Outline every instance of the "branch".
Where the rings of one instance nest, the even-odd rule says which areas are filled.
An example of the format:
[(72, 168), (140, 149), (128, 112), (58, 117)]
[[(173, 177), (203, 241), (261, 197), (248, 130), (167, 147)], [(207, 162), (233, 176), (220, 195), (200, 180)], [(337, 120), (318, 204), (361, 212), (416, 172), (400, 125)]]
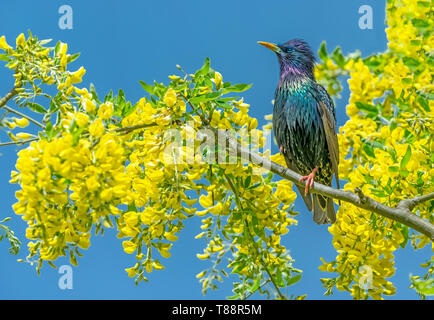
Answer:
[[(286, 298), (281, 292), (265, 262), (264, 262), (259, 250), (259, 249), (256, 244), (256, 242), (253, 236), (250, 232), (248, 220), (244, 218), (245, 228), (247, 233), (251, 239), (252, 242), (251, 242), (257, 256), (260, 260), (268, 276), (281, 300), (286, 300)], [(237, 205), (241, 211), (244, 211), (241, 201), (236, 188), (233, 183), (230, 177), (226, 174), (224, 174), (235, 197), (237, 204)]]
[[(320, 194), (332, 198), (350, 203), (360, 208), (374, 212), (385, 217), (401, 223), (427, 236), (433, 241), (434, 239), (434, 225), (422, 218), (410, 212), (417, 204), (434, 199), (434, 193), (420, 196), (410, 199), (402, 200), (395, 208), (389, 207), (372, 199), (364, 195), (359, 188), (354, 192), (340, 190), (315, 182), (312, 188), (310, 188), (310, 192)], [(291, 181), (297, 185), (304, 187), (306, 183), (299, 181), (302, 176), (297, 173), (270, 160), (261, 156), (257, 153), (243, 147), (236, 141), (224, 133), (207, 125), (208, 132), (213, 132), (215, 137), (223, 137), (226, 139), (219, 139), (218, 143), (225, 149), (227, 148), (227, 142), (230, 150), (237, 154), (248, 156), (251, 162), (264, 168), (283, 178)], [(204, 132), (202, 133), (206, 136), (210, 133)]]
[(117, 128), (110, 131), (117, 132), (118, 132), (122, 134), (127, 134), (135, 130), (149, 127), (158, 125), (155, 123), (152, 123), (148, 124), (140, 124), (132, 126)]
[(46, 127), (42, 124), (40, 123), (36, 120), (31, 117), (28, 116), (14, 109), (9, 107), (6, 105), (4, 105), (3, 108), (4, 109), (11, 113), (13, 113), (27, 119), (28, 120), (33, 123), (39, 126), (44, 129), (46, 129)]
[(34, 137), (36, 138), (31, 138), (26, 140), (14, 141), (7, 142), (1, 143), (0, 144), (0, 148), (1, 146), (16, 145), (21, 145), (35, 141), (39, 140), (39, 137)]
[(18, 89), (15, 87), (11, 89), (4, 97), (0, 99), (0, 108), (1, 108), (11, 99), (16, 95), (19, 93), (15, 90)]

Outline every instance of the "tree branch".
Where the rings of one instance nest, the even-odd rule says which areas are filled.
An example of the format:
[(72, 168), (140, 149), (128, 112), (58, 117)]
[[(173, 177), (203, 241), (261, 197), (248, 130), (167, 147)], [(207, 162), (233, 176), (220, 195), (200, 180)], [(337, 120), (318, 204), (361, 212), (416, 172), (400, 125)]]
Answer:
[(0, 108), (1, 108), (11, 99), (16, 95), (19, 93), (15, 90), (18, 88), (14, 87), (4, 96), (4, 97), (0, 99)]
[[(354, 192), (340, 190), (315, 182), (312, 188), (310, 188), (310, 192), (320, 194), (332, 198), (350, 203), (360, 208), (374, 212), (385, 217), (401, 223), (427, 236), (433, 241), (434, 239), (434, 225), (422, 218), (410, 212), (417, 204), (434, 199), (434, 193), (420, 196), (410, 199), (402, 200), (395, 208), (389, 207), (372, 199), (364, 195), (360, 189)], [(223, 137), (226, 139), (219, 139), (218, 142), (225, 150), (228, 142), (228, 148), (238, 155), (248, 156), (251, 162), (264, 168), (283, 178), (291, 181), (300, 186), (305, 186), (305, 182), (299, 181), (302, 176), (293, 171), (259, 155), (259, 154), (241, 146), (239, 143), (226, 134), (210, 126), (206, 126), (207, 132), (202, 133), (207, 136), (209, 132), (213, 132), (215, 137)]]
[(30, 142), (39, 140), (39, 137), (34, 137), (36, 138), (31, 138), (26, 140), (14, 141), (7, 142), (1, 143), (0, 144), (0, 148), (1, 146), (16, 145), (23, 145)]
[[(261, 254), (258, 247), (257, 248), (256, 242), (253, 236), (250, 232), (249, 225), (247, 219), (243, 219), (245, 226), (246, 232), (249, 236), (251, 239), (253, 248), (255, 252), (267, 274), (281, 300), (285, 300), (286, 298), (281, 292), (279, 288), (279, 287), (274, 280), (273, 276), (268, 268), (266, 263), (264, 262)], [(230, 177), (226, 174), (224, 174), (228, 183), (234, 194), (237, 204), (237, 205), (241, 211), (244, 211), (241, 201), (236, 188), (233, 183)]]
[(4, 109), (11, 113), (13, 113), (27, 119), (28, 120), (33, 123), (44, 129), (45, 129), (45, 126), (36, 120), (31, 117), (28, 116), (14, 109), (9, 107), (6, 105), (4, 105), (3, 108)]

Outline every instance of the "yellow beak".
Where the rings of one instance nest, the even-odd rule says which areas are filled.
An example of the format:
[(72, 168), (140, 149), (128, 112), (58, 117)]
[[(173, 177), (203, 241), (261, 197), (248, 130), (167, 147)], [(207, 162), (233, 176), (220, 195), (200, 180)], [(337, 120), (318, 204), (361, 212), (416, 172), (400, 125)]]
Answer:
[(279, 49), (279, 47), (275, 44), (267, 42), (259, 41), (258, 40), (258, 44), (259, 44), (275, 52), (277, 52)]

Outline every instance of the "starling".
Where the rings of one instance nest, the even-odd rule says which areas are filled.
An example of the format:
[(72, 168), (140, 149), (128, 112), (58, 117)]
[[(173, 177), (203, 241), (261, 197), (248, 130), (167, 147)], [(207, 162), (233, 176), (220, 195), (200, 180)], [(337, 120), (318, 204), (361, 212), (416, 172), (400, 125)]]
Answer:
[(338, 167), (339, 153), (336, 126), (336, 118), (334, 104), (328, 93), (321, 85), (316, 82), (314, 75), (315, 57), (308, 44), (304, 40), (294, 39), (278, 45), (266, 42), (257, 42), (273, 51), (277, 54), (280, 70), (280, 75), (278, 84), (276, 88), (272, 121), (274, 134), (277, 143), (289, 169), (293, 170), (303, 176), (299, 181), (306, 181), (305, 189), (297, 187), (308, 209), (313, 212), (313, 220), (318, 224), (333, 223), (337, 220), (333, 200), (318, 194), (309, 194), (309, 188), (313, 186), (314, 180), (324, 185), (331, 186), (334, 174), (339, 189)]

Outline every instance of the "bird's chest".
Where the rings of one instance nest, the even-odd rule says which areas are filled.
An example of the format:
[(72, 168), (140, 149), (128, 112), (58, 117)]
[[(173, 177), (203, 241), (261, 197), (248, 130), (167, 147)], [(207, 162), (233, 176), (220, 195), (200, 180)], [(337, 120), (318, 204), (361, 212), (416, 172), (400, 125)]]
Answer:
[(307, 174), (314, 168), (321, 165), (327, 157), (326, 152), (326, 142), (321, 118), (316, 106), (317, 102), (309, 98), (309, 96), (294, 96), (288, 95), (285, 100), (279, 105), (275, 105), (273, 114), (274, 132), (279, 147), (282, 146), (285, 157), (289, 158), (302, 174)]

